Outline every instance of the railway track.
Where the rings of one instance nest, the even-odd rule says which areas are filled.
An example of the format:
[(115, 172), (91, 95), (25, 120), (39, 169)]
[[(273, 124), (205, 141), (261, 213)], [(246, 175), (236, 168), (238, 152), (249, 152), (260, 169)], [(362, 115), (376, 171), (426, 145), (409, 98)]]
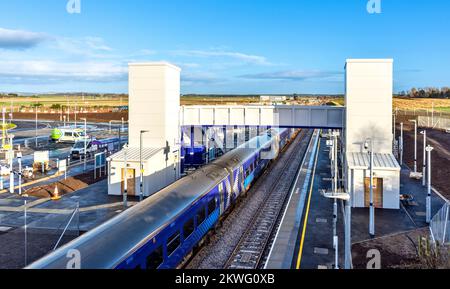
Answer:
[(304, 157), (307, 147), (312, 136), (311, 130), (302, 130), (299, 135), (300, 140), (293, 143), (295, 146), (290, 152), (288, 159), (283, 165), (281, 169), (277, 171), (274, 180), (266, 192), (264, 200), (254, 216), (252, 218), (239, 241), (225, 264), (224, 268), (229, 269), (257, 269), (262, 267), (268, 246), (273, 239), (274, 232), (275, 232), (289, 196), (289, 193), (295, 179), (295, 177)]

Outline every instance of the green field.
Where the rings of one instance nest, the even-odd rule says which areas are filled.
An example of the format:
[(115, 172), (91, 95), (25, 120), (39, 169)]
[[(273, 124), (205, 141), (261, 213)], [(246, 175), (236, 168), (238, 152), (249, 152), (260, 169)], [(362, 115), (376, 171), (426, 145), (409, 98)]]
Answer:
[(12, 97), (4, 95), (0, 97), (0, 106), (5, 106), (8, 110), (12, 105), (16, 111), (21, 108), (28, 108), (38, 106), (38, 107), (60, 109), (58, 108), (70, 106), (71, 108), (76, 107), (111, 107), (124, 106), (128, 105), (128, 96), (123, 96), (113, 95), (109, 96), (89, 95), (84, 96), (80, 95), (42, 95), (26, 97), (22, 96)]

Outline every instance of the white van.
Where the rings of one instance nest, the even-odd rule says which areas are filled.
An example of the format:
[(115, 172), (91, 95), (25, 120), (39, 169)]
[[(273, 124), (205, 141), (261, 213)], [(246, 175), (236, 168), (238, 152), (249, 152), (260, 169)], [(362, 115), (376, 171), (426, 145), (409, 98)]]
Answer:
[(83, 140), (87, 137), (84, 131), (85, 130), (80, 129), (66, 128), (56, 128), (52, 130), (51, 137), (52, 140), (59, 143), (75, 143), (78, 141)]

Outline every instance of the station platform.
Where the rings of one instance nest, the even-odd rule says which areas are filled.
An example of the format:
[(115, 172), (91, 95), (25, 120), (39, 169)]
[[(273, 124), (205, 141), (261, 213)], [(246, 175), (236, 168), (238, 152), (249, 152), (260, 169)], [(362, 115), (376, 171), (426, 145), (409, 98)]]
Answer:
[(296, 177), (296, 182), (292, 189), (290, 198), (268, 257), (265, 268), (268, 269), (290, 269), (292, 266), (294, 253), (297, 249), (297, 242), (301, 226), (301, 221), (307, 194), (315, 165), (315, 158), (319, 141), (319, 130), (316, 130), (314, 133), (308, 148), (299, 172)]
[[(335, 253), (333, 243), (333, 201), (325, 198), (320, 194), (320, 190), (331, 188), (330, 178), (331, 174), (329, 156), (329, 150), (326, 146), (326, 140), (320, 138), (316, 156), (313, 144), (310, 144), (307, 155), (300, 171), (294, 188), (266, 263), (266, 269), (333, 269), (335, 264)], [(427, 194), (427, 188), (422, 186), (421, 181), (409, 179), (410, 169), (403, 165), (401, 173), (401, 194), (411, 194), (415, 199), (409, 203), (401, 203), (401, 210), (375, 209), (375, 239), (369, 235), (369, 208), (352, 208), (352, 220), (351, 227), (353, 268), (365, 269), (367, 264), (367, 253), (369, 249), (378, 248), (385, 259), (382, 268), (389, 268), (393, 265), (399, 266), (404, 262), (409, 260), (410, 255), (390, 257), (396, 250), (389, 251), (388, 247), (393, 243), (400, 240), (402, 248), (408, 248), (414, 255), (419, 236), (428, 236), (429, 230), (425, 220), (425, 198)], [(339, 268), (344, 268), (344, 203), (339, 200), (338, 205), (337, 234), (339, 238), (338, 255)], [(440, 210), (447, 200), (437, 192), (433, 191), (432, 196), (432, 217)], [(393, 237), (393, 241), (388, 239)]]

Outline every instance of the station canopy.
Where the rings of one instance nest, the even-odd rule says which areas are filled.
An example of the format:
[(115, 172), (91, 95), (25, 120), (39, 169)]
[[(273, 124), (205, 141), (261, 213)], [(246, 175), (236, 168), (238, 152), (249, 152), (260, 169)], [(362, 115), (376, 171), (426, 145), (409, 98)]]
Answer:
[[(110, 157), (111, 161), (124, 161), (125, 155), (125, 150), (127, 151), (127, 160), (130, 161), (139, 161), (140, 159), (140, 148), (138, 147), (130, 147), (126, 149), (124, 149), (123, 149)], [(159, 153), (163, 152), (165, 148), (142, 148), (142, 160), (145, 161), (150, 159)]]
[[(393, 154), (374, 153), (373, 158), (374, 170), (385, 170), (400, 171), (401, 167), (395, 158)], [(370, 164), (370, 160), (369, 153), (355, 152), (347, 152), (346, 155), (347, 164), (349, 169), (360, 169), (364, 170), (369, 169)]]

